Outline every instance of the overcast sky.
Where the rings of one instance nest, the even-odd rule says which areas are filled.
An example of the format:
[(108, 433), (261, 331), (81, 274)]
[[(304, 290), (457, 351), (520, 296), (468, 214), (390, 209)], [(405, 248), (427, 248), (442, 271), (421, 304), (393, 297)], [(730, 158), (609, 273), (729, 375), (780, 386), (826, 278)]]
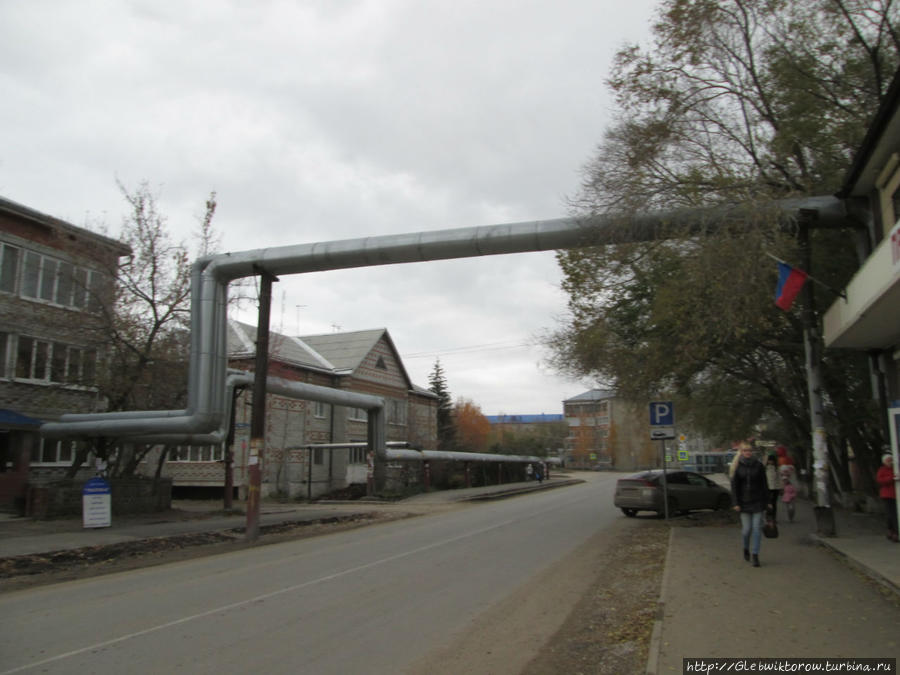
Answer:
[[(84, 227), (105, 222), (114, 236), (127, 209), (115, 181), (131, 189), (147, 180), (177, 237), (189, 241), (211, 190), (218, 194), (215, 222), (224, 251), (552, 218), (567, 216), (565, 198), (576, 192), (581, 170), (609, 122), (612, 104), (604, 83), (614, 52), (626, 41), (647, 41), (655, 3), (650, 0), (439, 1), (419, 0), (215, 0), (180, 2), (161, 0), (5, 0), (0, 3), (0, 196)], [(534, 338), (555, 326), (566, 305), (552, 251), (282, 277), (274, 287), (271, 328), (298, 335), (387, 327), (415, 384), (426, 386), (436, 359), (440, 358), (451, 395), (475, 401), (485, 414), (561, 414), (562, 401), (595, 385), (562, 379), (543, 365), (546, 355)], [(255, 323), (255, 309), (236, 318)]]

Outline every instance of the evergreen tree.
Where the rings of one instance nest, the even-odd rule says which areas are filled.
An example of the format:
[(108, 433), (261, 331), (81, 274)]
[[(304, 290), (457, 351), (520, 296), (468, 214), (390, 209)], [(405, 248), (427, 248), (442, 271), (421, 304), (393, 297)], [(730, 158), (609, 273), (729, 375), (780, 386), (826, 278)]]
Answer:
[(453, 449), (455, 445), (455, 427), (453, 417), (453, 403), (448, 389), (445, 374), (438, 358), (429, 377), (430, 390), (438, 396), (437, 423), (438, 449), (447, 451)]

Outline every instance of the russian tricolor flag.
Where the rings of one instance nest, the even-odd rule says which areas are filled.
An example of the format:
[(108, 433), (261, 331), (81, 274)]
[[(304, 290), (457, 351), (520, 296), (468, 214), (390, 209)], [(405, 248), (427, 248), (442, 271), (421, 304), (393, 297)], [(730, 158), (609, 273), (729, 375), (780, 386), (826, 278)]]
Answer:
[(786, 312), (790, 309), (796, 297), (799, 293), (808, 277), (807, 273), (799, 269), (794, 268), (787, 264), (779, 261), (778, 264), (778, 282), (775, 294), (775, 305)]

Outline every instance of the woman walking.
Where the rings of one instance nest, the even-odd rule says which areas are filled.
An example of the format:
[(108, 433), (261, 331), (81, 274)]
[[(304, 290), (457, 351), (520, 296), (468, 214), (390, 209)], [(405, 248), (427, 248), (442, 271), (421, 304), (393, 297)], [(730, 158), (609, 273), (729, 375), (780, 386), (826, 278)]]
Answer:
[(769, 496), (768, 508), (771, 513), (771, 517), (773, 521), (777, 522), (777, 504), (783, 485), (781, 477), (778, 470), (777, 460), (775, 455), (769, 455), (766, 461), (765, 468), (765, 472)]
[(753, 456), (753, 448), (747, 443), (741, 443), (739, 449), (740, 456), (732, 476), (731, 487), (734, 509), (740, 513), (744, 559), (749, 561), (752, 553), (753, 567), (760, 567), (759, 552), (761, 540), (761, 528), (763, 516), (769, 500), (769, 492), (764, 465)]

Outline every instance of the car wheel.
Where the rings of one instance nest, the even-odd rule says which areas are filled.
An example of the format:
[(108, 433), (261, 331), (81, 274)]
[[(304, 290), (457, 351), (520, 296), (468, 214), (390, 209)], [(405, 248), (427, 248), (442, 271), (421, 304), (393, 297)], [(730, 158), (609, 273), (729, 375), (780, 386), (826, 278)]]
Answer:
[(721, 495), (717, 501), (716, 506), (716, 510), (728, 510), (731, 506), (731, 499), (726, 495)]
[(635, 517), (637, 512), (637, 510), (636, 509), (628, 508), (622, 508), (621, 511), (628, 517)]

